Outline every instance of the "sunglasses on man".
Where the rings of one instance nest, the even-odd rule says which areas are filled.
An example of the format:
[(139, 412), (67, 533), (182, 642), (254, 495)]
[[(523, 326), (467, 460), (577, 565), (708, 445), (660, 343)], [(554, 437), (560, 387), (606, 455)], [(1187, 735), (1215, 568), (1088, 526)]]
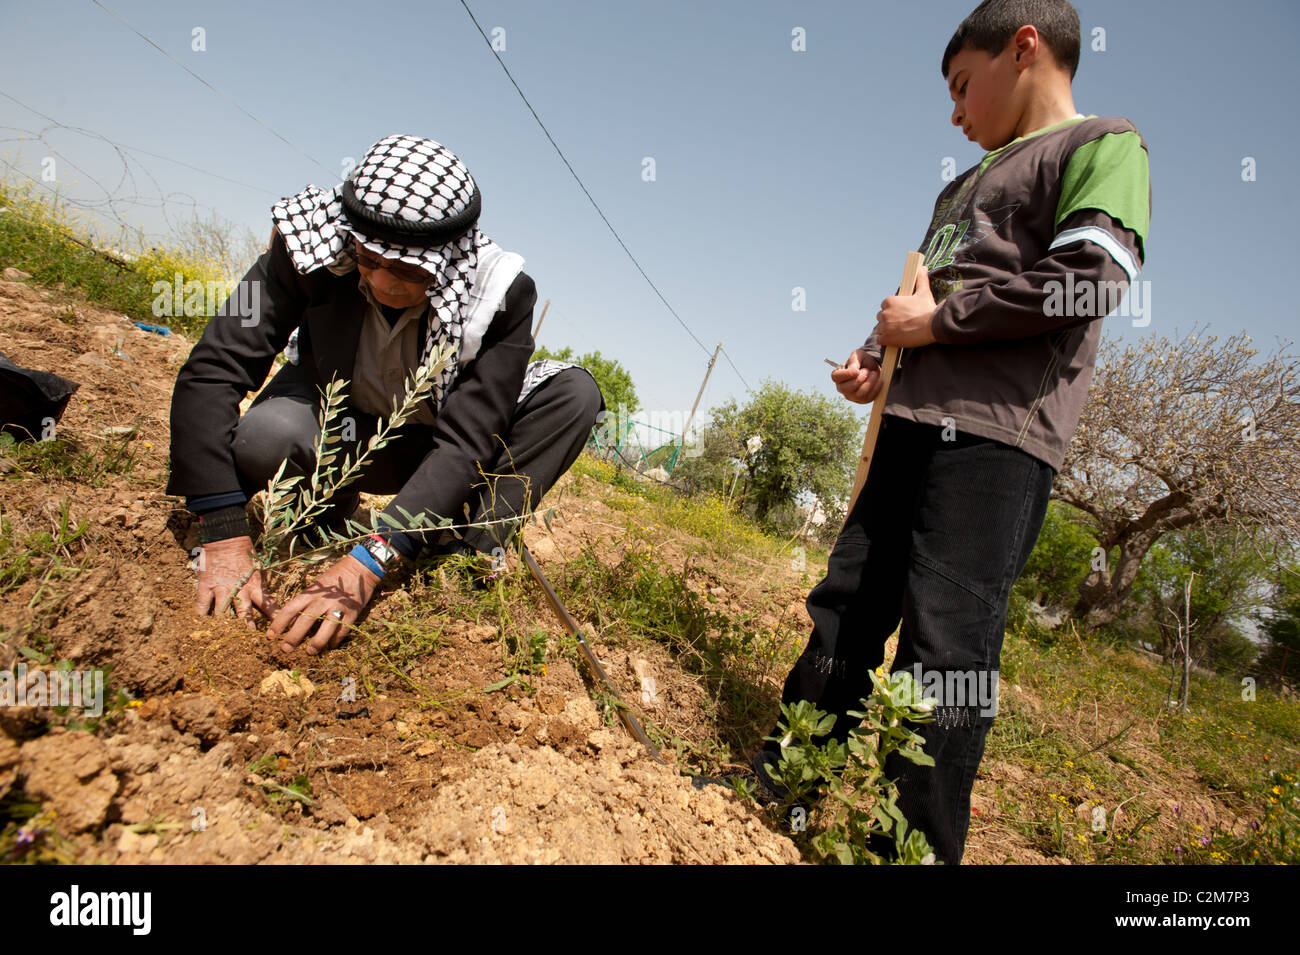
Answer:
[(358, 243), (354, 243), (354, 256), (360, 264), (371, 270), (380, 269), (386, 270), (402, 281), (417, 284), (430, 285), (435, 280), (434, 276), (419, 267), (385, 258), (378, 255)]

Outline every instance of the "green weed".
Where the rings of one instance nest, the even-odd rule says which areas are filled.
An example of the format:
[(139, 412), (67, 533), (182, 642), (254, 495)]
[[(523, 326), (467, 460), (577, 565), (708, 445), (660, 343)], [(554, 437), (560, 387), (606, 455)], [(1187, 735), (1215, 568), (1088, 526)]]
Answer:
[(884, 774), (885, 761), (893, 752), (918, 765), (933, 766), (935, 761), (923, 751), (924, 738), (904, 724), (931, 722), (932, 701), (924, 699), (910, 672), (900, 671), (883, 678), (872, 672), (873, 695), (862, 701), (863, 709), (847, 713), (862, 724), (850, 730), (845, 744), (832, 737), (822, 744), (815, 741), (831, 733), (836, 718), (805, 701), (783, 705), (776, 735), (765, 738), (781, 745), (781, 757), (772, 769), (772, 777), (787, 790), (786, 808), (817, 801), (823, 806), (814, 823), (819, 830), (810, 839), (812, 847), (823, 860), (845, 864), (933, 864), (933, 850), (922, 832), (910, 828), (897, 803), (897, 786)]

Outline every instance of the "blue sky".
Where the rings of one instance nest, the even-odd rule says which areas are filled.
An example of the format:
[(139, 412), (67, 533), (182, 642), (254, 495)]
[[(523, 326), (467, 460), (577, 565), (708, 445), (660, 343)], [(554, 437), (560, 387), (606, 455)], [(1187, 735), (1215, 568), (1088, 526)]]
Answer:
[[(947, 156), (965, 170), (982, 152), (949, 123), (952, 104), (938, 69), (943, 46), (975, 2), (582, 2), (470, 0), (482, 27), (505, 29), (504, 61), (583, 181), (657, 286), (709, 352), (719, 339), (749, 386), (769, 377), (834, 396), (824, 356), (840, 360), (870, 332), (879, 303), (897, 284), (905, 253), (922, 242)], [(411, 3), (175, 2), (104, 0), (105, 4), (230, 98), (212, 92), (89, 0), (23, 4), (4, 0), (0, 90), (67, 126), (83, 127), (133, 149), (127, 168), (102, 141), (65, 129), (48, 130), (44, 142), (85, 172), (59, 166), (60, 194), (93, 199), (117, 196), (116, 213), (157, 233), (198, 205), (268, 235), (270, 204), (311, 182), (330, 187), (373, 142), (393, 132), (438, 139), (463, 158), (484, 192), (482, 230), (521, 255), (550, 307), (538, 344), (600, 351), (629, 367), (647, 411), (689, 411), (709, 357), (661, 304), (585, 199), (457, 0)], [(1085, 43), (1073, 91), (1080, 112), (1131, 118), (1148, 142), (1154, 206), (1143, 278), (1151, 282), (1151, 324), (1139, 330), (1120, 317), (1106, 320), (1106, 334), (1128, 340), (1183, 332), (1200, 323), (1222, 338), (1245, 329), (1264, 353), (1294, 333), (1297, 309), (1291, 288), (1298, 206), (1290, 175), (1300, 151), (1295, 110), (1285, 105), (1300, 18), (1295, 3), (1246, 0), (1235, 3), (1079, 1)], [(29, 139), (48, 122), (0, 96), (0, 155), (34, 177), (48, 148)], [(746, 394), (737, 372), (720, 359), (701, 407)], [(1254, 157), (1257, 181), (1242, 182), (1242, 157)], [(790, 309), (794, 287), (806, 288), (807, 311)], [(806, 30), (806, 52), (790, 49), (795, 27)], [(293, 148), (239, 110), (231, 98), (298, 148)], [(1105, 29), (1105, 52), (1089, 49), (1096, 27)], [(643, 158), (655, 159), (656, 181), (642, 180)], [(190, 49), (195, 27), (205, 30), (206, 51)]]

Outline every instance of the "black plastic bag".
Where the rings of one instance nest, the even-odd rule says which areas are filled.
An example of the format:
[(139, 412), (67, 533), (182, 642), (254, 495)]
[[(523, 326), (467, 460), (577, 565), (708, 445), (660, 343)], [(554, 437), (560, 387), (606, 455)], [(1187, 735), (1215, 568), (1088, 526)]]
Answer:
[(0, 431), (11, 434), (18, 440), (41, 440), (51, 422), (57, 422), (61, 417), (71, 397), (81, 385), (52, 373), (19, 367), (0, 352)]

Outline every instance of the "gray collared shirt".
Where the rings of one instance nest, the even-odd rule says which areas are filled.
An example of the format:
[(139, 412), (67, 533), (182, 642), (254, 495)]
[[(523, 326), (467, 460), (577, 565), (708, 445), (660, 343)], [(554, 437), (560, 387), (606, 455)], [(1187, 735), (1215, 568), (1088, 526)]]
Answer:
[[(406, 380), (418, 365), (422, 344), (419, 340), (419, 321), (429, 306), (427, 300), (418, 305), (405, 309), (397, 320), (390, 326), (368, 286), (358, 275), (359, 287), (367, 302), (350, 386), (349, 403), (357, 409), (383, 418), (392, 414), (395, 398), (399, 403), (405, 392)], [(432, 427), (434, 417), (426, 402), (421, 402), (409, 420)]]

